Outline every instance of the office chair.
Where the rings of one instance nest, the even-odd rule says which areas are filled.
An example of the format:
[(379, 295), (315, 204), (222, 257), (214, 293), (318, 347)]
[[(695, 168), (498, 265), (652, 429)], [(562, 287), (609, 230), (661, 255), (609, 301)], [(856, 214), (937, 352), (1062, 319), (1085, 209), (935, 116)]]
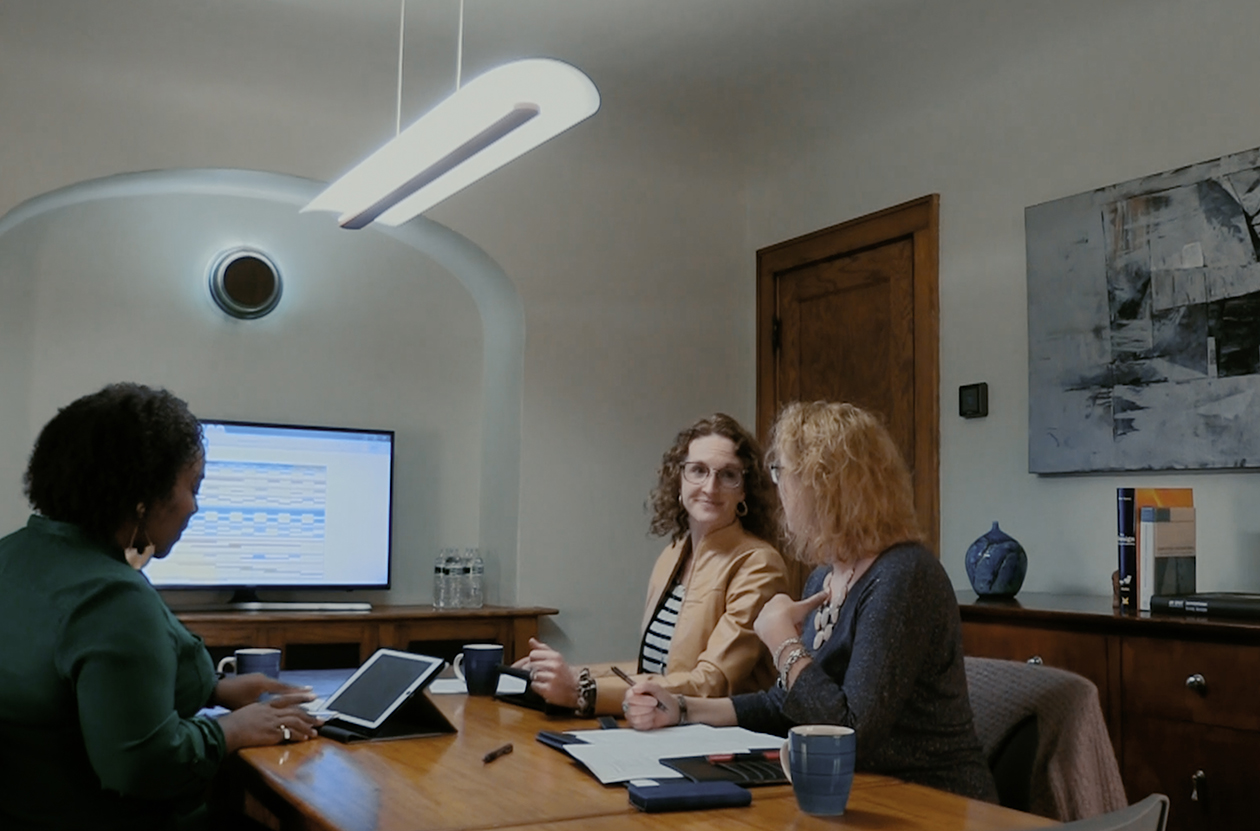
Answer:
[(1095, 685), (1077, 674), (1050, 667), (1003, 660), (967, 657), (965, 664), (976, 731), (997, 784), (1000, 804), (1066, 822), (1089, 818), (1121, 809), (1128, 805)]
[(1144, 799), (1128, 807), (1099, 816), (1067, 823), (1059, 827), (1062, 831), (1164, 831), (1167, 820), (1169, 801), (1166, 795), (1152, 794)]

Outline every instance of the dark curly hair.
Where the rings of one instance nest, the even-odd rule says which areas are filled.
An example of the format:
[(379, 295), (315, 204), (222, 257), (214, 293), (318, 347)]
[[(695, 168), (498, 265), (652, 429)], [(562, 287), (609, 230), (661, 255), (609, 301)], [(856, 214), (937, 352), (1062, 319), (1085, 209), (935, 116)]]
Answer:
[(132, 383), (117, 383), (80, 398), (60, 410), (43, 428), (35, 443), (24, 478), (24, 491), (33, 509), (50, 519), (72, 523), (100, 542), (109, 542), (126, 520), (135, 516), (137, 504), (150, 505), (172, 494), (178, 474), (203, 453), (201, 424), (189, 411), (185, 402), (166, 391)]
[(716, 413), (695, 423), (678, 434), (672, 447), (664, 454), (659, 471), (659, 480), (651, 495), (649, 504), (653, 514), (650, 526), (652, 533), (661, 536), (669, 535), (673, 543), (682, 539), (689, 530), (689, 516), (680, 501), (682, 468), (693, 440), (712, 435), (725, 437), (735, 444), (737, 457), (743, 462), (745, 502), (749, 511), (737, 519), (746, 531), (773, 545), (778, 543), (777, 492), (770, 479), (758, 441), (737, 420), (723, 413)]

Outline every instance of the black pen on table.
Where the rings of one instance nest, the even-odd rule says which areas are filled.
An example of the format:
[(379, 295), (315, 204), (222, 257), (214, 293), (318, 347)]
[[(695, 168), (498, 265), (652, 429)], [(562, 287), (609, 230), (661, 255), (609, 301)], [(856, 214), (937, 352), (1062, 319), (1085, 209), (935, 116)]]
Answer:
[(513, 751), (513, 747), (512, 743), (507, 743), (487, 753), (483, 757), (483, 763), (489, 763)]
[[(632, 687), (635, 686), (635, 681), (626, 673), (617, 666), (612, 666), (611, 671), (618, 677)], [(657, 699), (656, 708), (665, 713), (668, 709), (664, 702)]]

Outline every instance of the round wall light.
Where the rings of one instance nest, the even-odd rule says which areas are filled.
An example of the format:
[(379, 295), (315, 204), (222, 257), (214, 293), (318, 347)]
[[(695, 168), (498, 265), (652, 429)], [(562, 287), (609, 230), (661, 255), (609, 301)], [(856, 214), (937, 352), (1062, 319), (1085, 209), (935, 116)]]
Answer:
[(282, 283), (279, 271), (273, 261), (261, 251), (247, 247), (239, 247), (221, 253), (212, 263), (209, 272), (210, 293), (214, 301), (226, 314), (239, 319), (255, 319), (267, 315), (278, 305), (282, 292)]

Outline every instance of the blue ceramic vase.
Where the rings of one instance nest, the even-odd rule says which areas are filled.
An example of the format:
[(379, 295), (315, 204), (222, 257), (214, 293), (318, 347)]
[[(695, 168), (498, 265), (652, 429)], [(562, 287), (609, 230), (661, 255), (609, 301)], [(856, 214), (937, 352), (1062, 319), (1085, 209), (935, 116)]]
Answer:
[(1027, 572), (1027, 555), (1020, 543), (999, 529), (998, 523), (994, 522), (991, 530), (974, 541), (967, 551), (965, 561), (966, 572), (974, 590), (980, 597), (1013, 597), (1021, 587)]

